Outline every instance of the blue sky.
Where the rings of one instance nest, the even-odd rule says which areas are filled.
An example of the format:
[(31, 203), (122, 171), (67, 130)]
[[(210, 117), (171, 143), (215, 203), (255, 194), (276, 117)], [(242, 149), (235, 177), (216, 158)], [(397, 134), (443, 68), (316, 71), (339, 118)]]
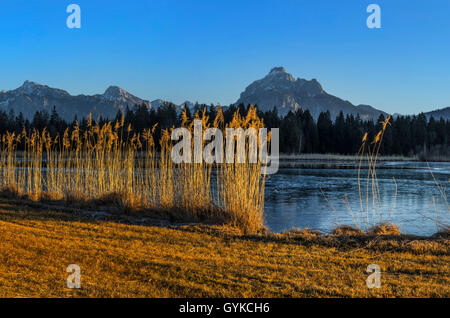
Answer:
[[(117, 85), (142, 98), (151, 99), (161, 98), (180, 103), (186, 100), (227, 104), (235, 102), (246, 86), (265, 75), (275, 66), (284, 66), (294, 77), (317, 78), (326, 91), (357, 104), (369, 104), (388, 112), (415, 113), (450, 106), (450, 0), (373, 0), (369, 1), (357, 0), (334, 1), (316, 0), (229, 0), (225, 1), (177, 0), (122, 1), (84, 0), (2, 0), (0, 8), (0, 89), (13, 89), (30, 80), (67, 90), (72, 94), (89, 94), (102, 93), (110, 85)], [(66, 25), (66, 7), (73, 2), (81, 6), (82, 13), (82, 29), (68, 29)], [(367, 29), (367, 5), (375, 3), (381, 7), (382, 29)]]

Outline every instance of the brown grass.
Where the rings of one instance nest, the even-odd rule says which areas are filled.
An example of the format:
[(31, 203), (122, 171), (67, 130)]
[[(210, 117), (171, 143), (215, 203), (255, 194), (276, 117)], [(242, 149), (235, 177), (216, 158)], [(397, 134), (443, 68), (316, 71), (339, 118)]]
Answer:
[(384, 224), (380, 224), (373, 227), (368, 230), (368, 234), (371, 235), (400, 235), (400, 231), (398, 227), (395, 225), (390, 223), (386, 223)]
[[(449, 241), (441, 238), (427, 238), (399, 235), (335, 235), (321, 236), (308, 230), (294, 230), (284, 234), (268, 234), (242, 236), (236, 228), (199, 225), (164, 227), (124, 224), (133, 223), (129, 218), (105, 221), (96, 220), (85, 216), (84, 212), (51, 210), (14, 204), (9, 200), (0, 199), (0, 297), (7, 297), (446, 297), (450, 297)], [(81, 268), (81, 290), (66, 289), (66, 266), (77, 263)], [(366, 285), (366, 267), (371, 264), (378, 264), (382, 269), (380, 289), (368, 289)]]
[(373, 236), (388, 235), (392, 236), (401, 234), (399, 229), (396, 225), (389, 223), (383, 223), (385, 224), (380, 224), (372, 227), (364, 231), (358, 228), (348, 225), (344, 225), (336, 227), (332, 232), (332, 235), (343, 236), (361, 236), (366, 235)]
[(343, 225), (334, 229), (332, 233), (334, 235), (342, 236), (345, 235), (363, 235), (364, 232), (361, 230), (357, 228), (355, 228), (349, 225)]

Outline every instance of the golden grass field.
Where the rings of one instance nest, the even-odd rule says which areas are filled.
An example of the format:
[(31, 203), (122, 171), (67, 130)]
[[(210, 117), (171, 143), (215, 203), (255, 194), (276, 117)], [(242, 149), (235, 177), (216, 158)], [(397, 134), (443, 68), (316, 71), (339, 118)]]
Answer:
[[(120, 219), (96, 220), (82, 213), (57, 207), (51, 208), (29, 201), (16, 201), (12, 199), (0, 199), (0, 297), (7, 297), (450, 297), (450, 244), (448, 238), (425, 238), (397, 235), (334, 235), (322, 236), (306, 231), (301, 231), (279, 234), (242, 235), (238, 230), (223, 226), (191, 225), (167, 227), (121, 224)], [(368, 289), (366, 285), (366, 267), (371, 264), (377, 264), (382, 268), (381, 289)], [(68, 289), (66, 268), (71, 263), (81, 267), (81, 289)]]

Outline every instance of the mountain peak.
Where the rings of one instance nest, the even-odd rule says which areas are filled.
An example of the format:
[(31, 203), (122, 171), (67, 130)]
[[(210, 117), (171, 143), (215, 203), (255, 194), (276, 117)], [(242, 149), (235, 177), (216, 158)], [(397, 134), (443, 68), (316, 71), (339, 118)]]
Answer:
[(276, 106), (278, 111), (282, 116), (286, 115), (289, 111), (295, 111), (301, 108), (304, 110), (308, 109), (313, 117), (317, 118), (321, 112), (330, 111), (332, 118), (336, 117), (341, 110), (346, 114), (355, 114), (360, 113), (362, 118), (376, 118), (382, 112), (373, 108), (363, 107), (358, 108), (349, 102), (326, 93), (319, 82), (315, 79), (308, 80), (300, 78), (295, 79), (284, 67), (279, 66), (272, 68), (268, 75), (261, 79), (255, 81), (249, 85), (241, 95), (237, 103), (246, 105), (250, 104), (257, 105), (263, 111), (271, 110)]
[(121, 88), (117, 86), (109, 86), (105, 91), (103, 95), (106, 98), (116, 98), (120, 97), (125, 96), (128, 94), (126, 91)]
[(26, 80), (23, 84), (23, 85), (16, 89), (10, 92), (13, 92), (13, 94), (24, 95), (51, 96), (56, 96), (69, 95), (66, 91), (59, 89), (48, 87), (50, 86), (40, 84), (32, 81)]
[(275, 67), (273, 68), (272, 68), (269, 74), (283, 73), (287, 73), (286, 69), (283, 67)]
[(106, 101), (117, 102), (125, 105), (132, 106), (137, 104), (141, 104), (145, 101), (129, 93), (125, 90), (117, 86), (109, 86), (101, 97)]
[(22, 90), (27, 90), (39, 87), (45, 87), (45, 86), (32, 81), (27, 80), (18, 88), (24, 89)]
[(22, 86), (38, 86), (40, 85), (35, 82), (27, 80), (26, 79)]
[(286, 82), (289, 86), (290, 84), (289, 83), (295, 82), (295, 80), (293, 76), (289, 73), (288, 73), (284, 67), (275, 67), (273, 68), (272, 68), (268, 75), (264, 78), (265, 80), (270, 82), (274, 81), (279, 82), (279, 81)]

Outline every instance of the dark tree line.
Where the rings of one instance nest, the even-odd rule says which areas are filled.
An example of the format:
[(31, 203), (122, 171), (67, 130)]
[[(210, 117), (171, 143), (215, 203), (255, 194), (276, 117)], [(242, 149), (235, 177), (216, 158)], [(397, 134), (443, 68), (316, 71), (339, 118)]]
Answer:
[[(381, 123), (386, 119), (382, 114), (377, 121), (363, 120), (358, 116), (349, 115), (345, 116), (342, 112), (335, 118), (331, 118), (329, 111), (321, 113), (316, 122), (308, 111), (299, 110), (295, 112), (290, 112), (284, 117), (279, 116), (276, 107), (272, 110), (265, 112), (258, 111), (258, 115), (264, 119), (265, 126), (269, 128), (280, 128), (280, 152), (285, 153), (320, 153), (355, 154), (361, 145), (362, 137), (367, 131), (369, 140), (373, 139), (381, 128)], [(423, 114), (412, 116), (401, 116), (391, 119), (390, 126), (386, 131), (380, 153), (384, 155), (450, 155), (450, 120), (428, 118)], [(22, 113), (16, 115), (12, 110), (8, 112), (0, 110), (0, 135), (8, 131), (20, 134), (25, 128), (28, 132), (34, 129), (41, 131), (46, 128), (52, 136), (63, 135), (67, 127), (70, 131), (78, 123), (81, 131), (88, 129), (88, 118), (75, 119), (69, 122), (61, 118), (54, 107), (51, 114), (44, 110), (36, 112), (31, 120), (25, 119)], [(157, 109), (150, 109), (144, 104), (135, 106), (131, 108), (127, 107), (124, 114), (119, 110), (113, 121), (121, 121), (123, 117), (125, 127), (131, 124), (133, 132), (141, 132), (146, 128), (152, 127), (157, 124), (154, 139), (159, 140), (162, 129), (181, 126), (181, 117), (175, 105), (167, 103)], [(196, 111), (201, 111), (206, 107), (206, 113), (212, 123), (217, 113), (217, 107), (196, 104), (193, 111), (187, 110), (187, 117), (191, 120)], [(225, 122), (231, 122), (234, 112), (239, 111), (242, 116), (246, 115), (249, 106), (237, 105), (223, 108)], [(107, 123), (110, 119), (100, 118), (94, 123), (102, 124)]]
[[(300, 110), (295, 113), (290, 112), (286, 117), (279, 119), (272, 111), (270, 115), (270, 121), (281, 127), (280, 134), (280, 145), (282, 153), (328, 153), (351, 154), (357, 153), (361, 145), (364, 134), (368, 132), (368, 140), (372, 141), (382, 127), (382, 123), (386, 118), (381, 114), (377, 121), (369, 120), (363, 120), (358, 116), (349, 115), (344, 116), (342, 112), (333, 120), (329, 112), (321, 113), (316, 122), (312, 119), (310, 112)], [(419, 155), (423, 156), (430, 155), (450, 155), (450, 121), (442, 119), (437, 120), (432, 117), (428, 120), (424, 114), (410, 116), (399, 116), (390, 120), (390, 125), (385, 132), (383, 142), (381, 146), (380, 153), (384, 155), (402, 155), (406, 156)]]

